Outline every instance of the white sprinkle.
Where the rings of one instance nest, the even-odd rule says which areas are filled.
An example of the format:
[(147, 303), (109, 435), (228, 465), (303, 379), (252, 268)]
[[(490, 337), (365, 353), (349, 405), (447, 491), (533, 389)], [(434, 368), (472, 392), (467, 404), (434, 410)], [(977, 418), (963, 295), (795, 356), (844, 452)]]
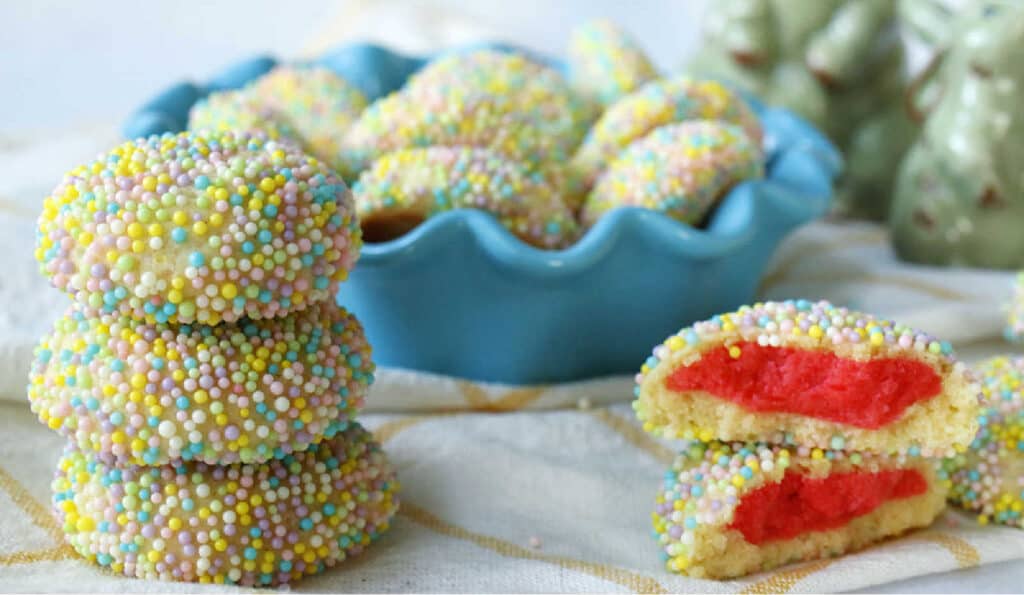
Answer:
[(176, 431), (176, 427), (174, 423), (168, 420), (164, 420), (159, 424), (158, 428), (158, 432), (161, 436), (165, 438), (169, 438), (174, 435)]

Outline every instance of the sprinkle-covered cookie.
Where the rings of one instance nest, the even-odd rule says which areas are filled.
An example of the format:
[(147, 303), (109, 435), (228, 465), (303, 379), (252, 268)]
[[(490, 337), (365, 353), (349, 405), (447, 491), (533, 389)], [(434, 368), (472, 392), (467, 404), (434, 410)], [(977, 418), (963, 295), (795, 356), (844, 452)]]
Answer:
[(571, 91), (567, 82), (558, 72), (521, 54), (488, 50), (452, 54), (433, 61), (411, 77), (401, 92), (429, 110), (437, 109), (452, 101), (480, 95), (490, 96), (500, 101), (504, 110), (526, 116), (542, 129), (544, 133), (559, 141), (567, 153), (581, 138), (589, 108), (581, 103)]
[(358, 257), (361, 240), (348, 189), (332, 170), (287, 142), (269, 141), (261, 134), (192, 132), (149, 137), (127, 142), (87, 164), (72, 170), (45, 201), (39, 222), (36, 255), (42, 273), (80, 304), (88, 316), (116, 313), (151, 322), (204, 323), (234, 322), (242, 317), (269, 318), (301, 310), (310, 303), (333, 299), (336, 284), (344, 279)]
[(681, 222), (693, 225), (698, 224), (724, 195), (738, 182), (763, 177), (763, 153), (738, 126), (714, 120), (694, 120), (659, 127), (624, 150), (599, 179), (583, 205), (580, 218), (583, 225), (589, 227), (608, 211), (621, 206), (641, 207), (661, 212)]
[(213, 93), (195, 104), (189, 114), (189, 130), (236, 131), (262, 131), (272, 139), (289, 138), (301, 144), (304, 150), (336, 168), (340, 165), (339, 153), (342, 136), (368, 103), (360, 91), (327, 68), (310, 66), (280, 66), (240, 89)]
[(760, 150), (762, 131), (758, 118), (742, 98), (718, 82), (692, 79), (682, 76), (652, 81), (617, 101), (608, 108), (589, 132), (573, 158), (572, 165), (589, 187), (606, 167), (631, 143), (645, 136), (658, 127), (688, 120), (721, 120), (740, 126), (755, 146)]
[(949, 343), (897, 323), (823, 302), (795, 301), (757, 303), (684, 328), (656, 347), (638, 374), (634, 407), (645, 428), (658, 435), (691, 439), (754, 440), (780, 444), (884, 453), (898, 452), (932, 457), (952, 455), (970, 443), (976, 433), (979, 388), (966, 366), (956, 360)]
[(227, 91), (215, 92), (195, 103), (189, 111), (188, 129), (193, 130), (203, 130), (216, 133), (235, 132), (259, 132), (271, 140), (279, 140), (283, 138), (296, 139), (298, 135), (287, 120), (271, 107), (261, 102), (246, 88)]
[(336, 169), (340, 164), (339, 160), (341, 140), (347, 130), (367, 105), (367, 100), (359, 90), (327, 68), (282, 66), (276, 68), (251, 84), (248, 90), (258, 103), (274, 111), (289, 127), (307, 152), (325, 161)]
[(342, 156), (346, 174), (351, 180), (385, 153), (403, 149), (437, 146), (466, 146), (490, 149), (510, 160), (521, 162), (532, 170), (544, 170), (548, 165), (565, 163), (569, 151), (563, 142), (545, 132), (529, 114), (508, 111), (499, 97), (480, 94), (456, 99), (430, 111), (404, 94), (394, 94), (370, 105), (343, 140)]
[(302, 449), (347, 427), (362, 404), (374, 373), (371, 351), (358, 320), (330, 300), (286, 317), (213, 326), (148, 324), (117, 316), (89, 318), (73, 307), (37, 345), (28, 390), (30, 405), (42, 423), (64, 435), (85, 452), (98, 453), (102, 460), (122, 464), (157, 465), (180, 459), (219, 464), (260, 462)]
[(980, 429), (974, 440), (966, 451), (946, 460), (944, 466), (951, 484), (950, 501), (961, 508), (977, 513), (979, 522), (984, 524), (993, 523), (1024, 528), (1024, 358), (999, 356), (978, 364), (977, 369), (982, 385), (982, 412), (979, 417)]
[(398, 507), (398, 482), (387, 458), (368, 432), (354, 423), (348, 430), (307, 450), (261, 464), (214, 466), (194, 462), (154, 467), (112, 467), (69, 448), (59, 462), (53, 486), (53, 505), (69, 544), (86, 559), (117, 574), (136, 578), (256, 586), (283, 585), (320, 572), (360, 553), (386, 531)]
[(1013, 288), (1012, 299), (1009, 305), (1009, 311), (1008, 322), (1005, 333), (1007, 339), (1014, 342), (1024, 342), (1024, 272), (1021, 272), (1016, 275)]
[(627, 33), (608, 20), (599, 19), (584, 23), (573, 30), (568, 51), (568, 69), (572, 85), (580, 94), (594, 99), (604, 105), (608, 105), (637, 88), (644, 83), (657, 77), (658, 73), (648, 58), (635, 42)]
[(688, 443), (667, 472), (651, 518), (666, 569), (695, 577), (720, 579), (733, 578), (790, 563), (838, 555), (915, 528), (928, 526), (944, 509), (946, 489), (937, 476), (935, 459), (890, 457), (804, 447), (792, 448), (758, 442), (730, 443)]
[(523, 167), (489, 150), (466, 147), (432, 147), (392, 152), (375, 161), (353, 186), (357, 209), (367, 241), (381, 241), (397, 237), (431, 216), (451, 209), (472, 208), (490, 212), (515, 235), (532, 245), (543, 248), (558, 248), (573, 240), (577, 230), (575, 220), (547, 179), (539, 173), (528, 173)]

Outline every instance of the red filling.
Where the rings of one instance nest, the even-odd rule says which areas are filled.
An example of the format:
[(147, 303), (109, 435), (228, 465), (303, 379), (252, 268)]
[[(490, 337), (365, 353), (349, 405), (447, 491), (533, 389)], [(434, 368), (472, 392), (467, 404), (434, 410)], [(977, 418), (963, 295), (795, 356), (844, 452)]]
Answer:
[(911, 469), (875, 472), (850, 472), (814, 479), (788, 471), (780, 482), (765, 485), (742, 497), (730, 527), (739, 531), (748, 542), (756, 545), (775, 540), (789, 539), (808, 532), (829, 530), (840, 527), (858, 517), (869, 513), (885, 502), (920, 495), (927, 491), (927, 481), (919, 471)]
[(888, 358), (860, 361), (840, 358), (833, 353), (784, 347), (772, 347), (747, 342), (734, 345), (741, 350), (739, 357), (733, 358), (725, 346), (716, 348), (691, 365), (679, 367), (668, 376), (666, 384), (671, 391), (701, 390), (753, 411), (792, 413), (868, 429), (876, 429), (896, 420), (908, 406), (941, 394), (942, 379), (929, 364), (906, 358)]

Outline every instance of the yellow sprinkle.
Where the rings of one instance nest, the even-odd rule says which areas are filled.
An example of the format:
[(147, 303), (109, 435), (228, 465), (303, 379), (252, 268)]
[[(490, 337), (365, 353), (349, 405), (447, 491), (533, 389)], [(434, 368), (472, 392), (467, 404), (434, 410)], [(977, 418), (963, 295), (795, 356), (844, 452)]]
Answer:
[(738, 346), (734, 346), (730, 347), (728, 351), (731, 358), (738, 359), (741, 355), (741, 350)]
[(96, 521), (92, 520), (92, 516), (81, 516), (75, 524), (75, 528), (79, 530), (79, 532), (87, 532), (87, 530), (91, 530), (96, 528)]

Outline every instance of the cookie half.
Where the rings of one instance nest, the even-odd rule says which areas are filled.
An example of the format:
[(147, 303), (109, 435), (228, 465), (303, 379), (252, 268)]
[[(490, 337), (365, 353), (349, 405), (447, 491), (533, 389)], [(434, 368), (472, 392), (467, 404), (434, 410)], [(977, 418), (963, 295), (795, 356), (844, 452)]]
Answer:
[(955, 359), (950, 345), (929, 335), (894, 322), (823, 302), (795, 301), (758, 303), (684, 328), (656, 347), (637, 377), (635, 409), (647, 430), (668, 437), (753, 441), (886, 453), (899, 452), (945, 457), (970, 444), (978, 428), (977, 420), (979, 388), (966, 366)]
[(694, 577), (726, 579), (766, 570), (788, 563), (836, 556), (909, 530), (929, 525), (944, 509), (946, 489), (936, 474), (938, 463), (935, 459), (878, 456), (803, 448), (790, 450), (782, 446), (759, 443), (713, 443), (694, 442), (687, 445), (667, 473), (652, 518), (655, 532), (667, 569)]

